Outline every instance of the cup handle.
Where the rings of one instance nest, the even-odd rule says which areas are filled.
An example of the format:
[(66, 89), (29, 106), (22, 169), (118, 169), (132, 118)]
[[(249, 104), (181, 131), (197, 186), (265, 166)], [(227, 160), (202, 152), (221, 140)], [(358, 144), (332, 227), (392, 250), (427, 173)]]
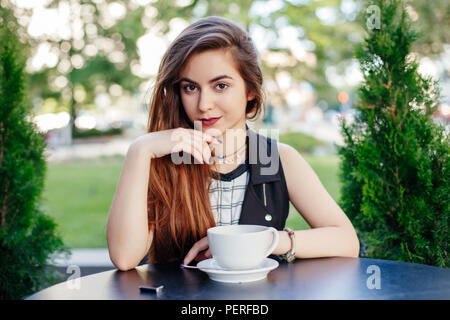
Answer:
[(279, 237), (278, 230), (272, 227), (269, 227), (270, 230), (273, 234), (273, 240), (272, 245), (268, 248), (266, 252), (265, 257), (268, 257), (273, 251), (276, 247), (278, 243), (279, 239)]

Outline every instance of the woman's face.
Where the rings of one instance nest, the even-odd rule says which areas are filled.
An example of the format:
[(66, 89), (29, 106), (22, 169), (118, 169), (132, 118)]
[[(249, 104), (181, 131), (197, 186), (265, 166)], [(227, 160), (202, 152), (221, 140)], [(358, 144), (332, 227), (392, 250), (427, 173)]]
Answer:
[[(245, 111), (247, 102), (254, 99), (254, 93), (247, 93), (244, 80), (237, 69), (232, 55), (230, 51), (225, 49), (215, 49), (206, 51), (192, 55), (187, 61), (180, 73), (180, 93), (183, 106), (188, 117), (194, 125), (198, 124), (202, 124), (202, 132), (212, 128), (217, 129), (223, 134), (226, 129), (245, 129), (245, 124), (246, 116)], [(221, 118), (214, 123), (201, 120), (204, 119), (217, 118)]]

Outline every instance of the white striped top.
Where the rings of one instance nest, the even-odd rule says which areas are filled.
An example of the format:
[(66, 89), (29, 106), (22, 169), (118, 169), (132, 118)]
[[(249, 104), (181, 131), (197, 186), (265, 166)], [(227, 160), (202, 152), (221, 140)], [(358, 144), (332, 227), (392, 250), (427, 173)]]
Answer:
[(213, 178), (210, 186), (209, 193), (210, 201), (215, 220), (217, 226), (226, 225), (238, 224), (240, 217), (243, 202), (249, 178), (248, 166), (248, 162), (247, 160), (232, 171), (225, 174), (220, 173), (220, 179)]

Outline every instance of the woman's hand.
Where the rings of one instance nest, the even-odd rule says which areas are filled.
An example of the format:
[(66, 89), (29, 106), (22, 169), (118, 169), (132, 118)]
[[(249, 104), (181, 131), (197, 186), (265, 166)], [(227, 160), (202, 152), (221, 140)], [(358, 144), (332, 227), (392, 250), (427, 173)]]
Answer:
[(210, 164), (213, 162), (212, 153), (214, 146), (209, 145), (222, 143), (211, 135), (198, 130), (183, 128), (178, 128), (153, 132), (145, 134), (139, 137), (132, 143), (132, 147), (139, 148), (152, 158), (158, 158), (169, 154), (181, 152), (186, 152), (190, 154), (201, 163)]
[(212, 255), (209, 248), (208, 238), (206, 237), (203, 238), (196, 242), (187, 254), (183, 261), (183, 265), (187, 265), (194, 259), (197, 261), (201, 261), (207, 259), (212, 258)]

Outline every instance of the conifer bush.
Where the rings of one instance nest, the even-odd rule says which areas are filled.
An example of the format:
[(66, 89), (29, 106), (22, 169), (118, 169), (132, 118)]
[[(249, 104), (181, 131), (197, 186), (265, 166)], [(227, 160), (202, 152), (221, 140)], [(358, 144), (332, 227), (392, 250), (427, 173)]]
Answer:
[(0, 299), (21, 299), (53, 283), (57, 278), (57, 272), (49, 263), (51, 254), (57, 252), (68, 253), (60, 237), (55, 230), (55, 224), (52, 219), (45, 214), (39, 205), (40, 196), (43, 189), (46, 164), (43, 154), (44, 148), (43, 135), (35, 130), (30, 118), (30, 104), (25, 93), (24, 68), (24, 60), (22, 46), (14, 32), (16, 24), (11, 13), (0, 7), (0, 165)]
[[(449, 200), (449, 144), (448, 133), (443, 126), (434, 122), (431, 116), (438, 106), (439, 92), (438, 83), (418, 73), (418, 64), (411, 55), (410, 48), (417, 35), (412, 29), (403, 2), (396, 0), (379, 0), (369, 3), (379, 8), (379, 26), (368, 31), (368, 35), (356, 54), (360, 64), (364, 80), (358, 91), (357, 112), (353, 122), (349, 123), (345, 118), (341, 118), (341, 128), (345, 144), (337, 149), (342, 160), (341, 167), (342, 196), (339, 203), (355, 226), (361, 243), (360, 257), (386, 259), (449, 267), (448, 250)], [(367, 15), (368, 20), (375, 17)]]

